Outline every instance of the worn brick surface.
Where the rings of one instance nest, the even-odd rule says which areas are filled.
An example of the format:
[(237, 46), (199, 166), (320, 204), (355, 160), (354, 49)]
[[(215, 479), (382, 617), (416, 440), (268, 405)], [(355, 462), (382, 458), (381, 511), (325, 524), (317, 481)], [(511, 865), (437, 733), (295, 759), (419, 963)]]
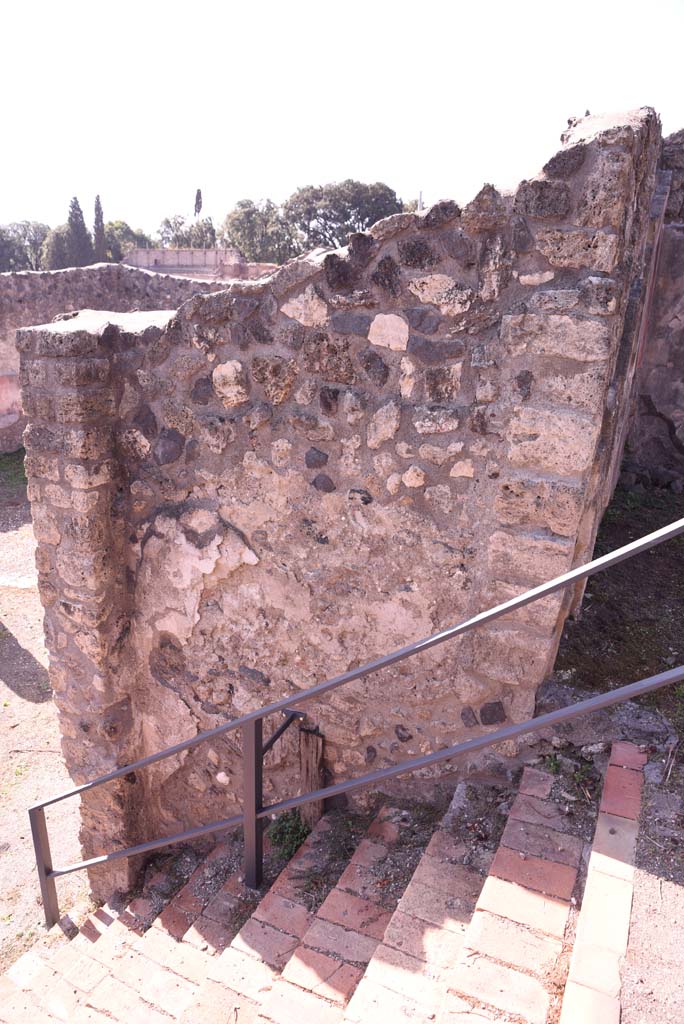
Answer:
[(602, 993), (613, 998), (619, 998), (621, 986), (620, 973), (620, 964), (621, 958), (618, 952), (581, 941), (575, 944), (571, 959), (569, 974), (569, 980)]
[(566, 986), (560, 1020), (560, 1024), (620, 1024), (620, 1001), (615, 998), (577, 984), (571, 981)]
[(345, 1010), (340, 1006), (329, 1002), (309, 991), (300, 988), (281, 979), (273, 987), (272, 991), (265, 997), (260, 1011), (261, 1017), (276, 1024), (302, 1024), (309, 1021), (316, 1024), (338, 1024), (342, 1019)]
[(75, 959), (70, 968), (63, 973), (66, 981), (76, 986), (81, 992), (88, 993), (107, 976), (109, 968), (85, 955), (81, 955)]
[(464, 939), (464, 927), (456, 931), (432, 924), (399, 910), (394, 913), (385, 933), (383, 942), (416, 958), (428, 961), (438, 966), (445, 967), (454, 965), (462, 948)]
[(381, 945), (377, 950), (366, 971), (366, 978), (410, 999), (435, 1012), (438, 1008), (443, 995), (446, 973), (443, 969), (408, 955), (392, 947)]
[(276, 972), (266, 964), (240, 951), (228, 947), (221, 955), (213, 960), (208, 970), (207, 975), (210, 979), (221, 983), (240, 995), (246, 996), (256, 1003), (260, 1003), (264, 993), (271, 988), (277, 976)]
[(500, 1020), (500, 1016), (495, 1009), (487, 1009), (480, 1005), (476, 1009), (467, 1001), (453, 991), (449, 991), (446, 995), (443, 1004), (437, 1017), (437, 1024), (489, 1024)]
[(641, 801), (641, 791), (643, 783), (643, 776), (640, 772), (610, 764), (607, 769), (600, 807), (600, 811), (635, 820), (639, 817)]
[(542, 932), (559, 938), (563, 937), (569, 913), (569, 904), (522, 887), (513, 883), (490, 876), (486, 881), (478, 901), (478, 908), (499, 915), (504, 915), (510, 919)]
[(584, 943), (602, 947), (622, 955), (626, 952), (628, 937), (632, 897), (632, 884), (626, 880), (596, 871), (588, 875), (582, 902), (582, 907), (577, 927), (576, 944)]
[(310, 925), (313, 917), (306, 907), (295, 901), (287, 899), (270, 891), (260, 902), (254, 913), (253, 917), (294, 936), (301, 937)]
[(209, 919), (201, 915), (185, 935), (183, 939), (184, 943), (192, 945), (200, 950), (219, 953), (228, 947), (234, 936), (234, 930), (230, 924), (223, 924)]
[(282, 975), (285, 980), (311, 991), (335, 1003), (346, 1004), (363, 975), (363, 969), (355, 967), (342, 961), (303, 946), (300, 946), (287, 963)]
[(146, 1002), (132, 989), (114, 977), (108, 977), (99, 984), (88, 997), (87, 1001), (88, 1005), (105, 1014), (113, 1016), (117, 1020), (124, 1021), (129, 1024), (168, 1024), (169, 1019), (167, 1014), (161, 1012)]
[(350, 962), (357, 963), (368, 963), (379, 941), (369, 937), (324, 920), (316, 919), (305, 935), (303, 941), (305, 945), (340, 957)]
[(359, 984), (346, 1010), (344, 1020), (358, 1024), (368, 1024), (372, 1022), (396, 1021), (401, 1022), (408, 1021), (412, 1024), (427, 1024), (435, 1019), (434, 1010), (419, 1003), (403, 994), (392, 991), (374, 981), (364, 977)]
[(466, 948), (527, 972), (542, 976), (552, 968), (562, 949), (562, 941), (534, 931), (527, 927), (502, 916), (497, 916), (481, 910), (476, 910), (468, 930), (465, 944)]
[(486, 1003), (510, 1014), (516, 1014), (533, 1024), (546, 1024), (549, 1002), (549, 995), (540, 981), (520, 972), (496, 963), (484, 957), (480, 957), (462, 961), (451, 975), (449, 980), (451, 988), (458, 993)]
[(634, 874), (634, 858), (638, 828), (637, 821), (603, 812), (599, 814), (590, 857), (590, 870), (595, 870), (631, 881)]
[(638, 770), (642, 769), (648, 760), (648, 755), (639, 750), (637, 746), (631, 743), (622, 741), (617, 741), (612, 744), (610, 759), (610, 764), (626, 768)]
[(522, 777), (519, 786), (519, 792), (526, 795), (546, 799), (550, 795), (553, 783), (553, 778), (549, 773), (527, 766), (523, 770)]
[(219, 1024), (224, 1021), (234, 1024), (253, 1024), (258, 1014), (258, 1005), (244, 996), (234, 992), (223, 983), (206, 979), (191, 1005), (182, 1012), (178, 1019), (180, 1024)]
[(455, 864), (439, 861), (431, 857), (422, 857), (411, 880), (451, 896), (458, 897), (473, 893), (477, 887), (477, 880), (473, 878), (474, 873), (472, 869), (462, 864)]
[(399, 903), (399, 909), (421, 920), (459, 933), (463, 932), (471, 916), (482, 882), (481, 878), (473, 871), (473, 879), (468, 891), (459, 896), (452, 896), (416, 882), (407, 889)]
[(556, 805), (548, 801), (518, 793), (509, 813), (509, 817), (515, 820), (519, 820), (563, 831), (565, 823), (565, 816)]
[(278, 970), (282, 968), (298, 943), (298, 937), (278, 930), (254, 918), (249, 919), (232, 942), (232, 947), (253, 957), (257, 957)]
[(577, 869), (566, 865), (523, 854), (500, 845), (490, 869), (491, 875), (557, 898), (569, 900), (573, 890), (577, 874)]
[(333, 888), (318, 911), (319, 917), (378, 940), (382, 939), (391, 914), (374, 903), (338, 889)]
[(506, 824), (501, 841), (503, 846), (537, 857), (578, 868), (582, 856), (583, 842), (577, 837), (557, 831), (549, 827), (509, 818)]
[(197, 991), (197, 987), (185, 978), (159, 967), (135, 950), (130, 950), (113, 964), (112, 971), (114, 976), (140, 995), (145, 1001), (171, 1015), (181, 1012), (192, 1000)]

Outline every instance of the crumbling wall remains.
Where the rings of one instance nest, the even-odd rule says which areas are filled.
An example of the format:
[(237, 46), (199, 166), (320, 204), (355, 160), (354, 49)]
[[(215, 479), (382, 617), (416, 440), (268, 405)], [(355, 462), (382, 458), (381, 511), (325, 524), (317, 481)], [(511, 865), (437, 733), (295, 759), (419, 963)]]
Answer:
[[(659, 135), (656, 114), (645, 109), (614, 119), (589, 118), (574, 125), (542, 174), (506, 197), (487, 185), (463, 211), (451, 202), (381, 221), (342, 250), (296, 259), (269, 278), (190, 298), (175, 315), (89, 315), (20, 332), (30, 488), (55, 699), (60, 709), (67, 763), (78, 781), (187, 737), (458, 621), (586, 560), (617, 471), (635, 365), (639, 309), (628, 298), (645, 267)], [(552, 662), (572, 595), (554, 596), (480, 631), (342, 689), (307, 710), (325, 738), (327, 773), (337, 779), (442, 747), (533, 712), (536, 689)], [(227, 815), (240, 804), (240, 736), (232, 734), (127, 779), (118, 790), (83, 794), (87, 853)], [(298, 781), (291, 736), (267, 755), (267, 796), (297, 792)], [(105, 893), (112, 879), (94, 883)]]
[(118, 264), (97, 264), (90, 267), (41, 272), (0, 273), (0, 452), (16, 451), (20, 446), (25, 420), (22, 415), (18, 374), (19, 358), (15, 343), (17, 328), (51, 321), (55, 316), (84, 308), (123, 311), (142, 309), (175, 309), (195, 293), (215, 290), (218, 286), (214, 283), (147, 272)]
[(630, 430), (623, 482), (629, 487), (653, 484), (659, 487), (668, 487), (681, 494), (684, 489), (684, 130), (664, 140), (661, 165), (671, 178), (658, 264), (654, 296), (643, 346), (635, 391), (633, 420)]

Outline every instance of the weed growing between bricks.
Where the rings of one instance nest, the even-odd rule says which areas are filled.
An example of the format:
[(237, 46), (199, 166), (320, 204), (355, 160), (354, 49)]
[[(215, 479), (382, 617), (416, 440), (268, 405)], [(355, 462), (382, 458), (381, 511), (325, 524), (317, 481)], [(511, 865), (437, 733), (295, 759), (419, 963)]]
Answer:
[(295, 809), (294, 811), (285, 812), (279, 816), (268, 829), (266, 833), (276, 854), (280, 855), (285, 860), (291, 859), (312, 830), (301, 818), (299, 811)]
[(316, 913), (349, 861), (375, 814), (379, 800), (373, 804), (373, 809), (362, 812), (354, 812), (335, 810), (328, 812), (327, 817), (329, 828), (318, 837), (315, 845), (316, 855), (316, 866), (297, 873), (297, 880), (302, 900), (311, 913)]
[(434, 831), (447, 809), (448, 801), (435, 803), (393, 799), (392, 804), (401, 810), (401, 820), (402, 824), (397, 841), (390, 847), (387, 856), (380, 862), (371, 866), (370, 871), (378, 877), (378, 886), (382, 899), (382, 905), (389, 910), (394, 910), (409, 882)]

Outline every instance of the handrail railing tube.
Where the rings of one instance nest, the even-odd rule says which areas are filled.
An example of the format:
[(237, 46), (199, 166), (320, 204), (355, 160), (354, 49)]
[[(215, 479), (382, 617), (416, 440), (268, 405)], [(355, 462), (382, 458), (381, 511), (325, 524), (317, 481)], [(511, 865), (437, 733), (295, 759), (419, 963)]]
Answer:
[[(474, 738), (463, 743), (309, 793), (263, 807), (263, 755), (295, 717), (292, 706), (319, 698), (329, 691), (422, 652), (647, 550), (684, 532), (684, 523), (682, 519), (526, 592), (519, 596), (480, 613), (461, 623), (327, 680), (299, 693), (282, 699), (85, 783), (32, 806), (29, 812), (46, 922), (49, 928), (60, 918), (54, 878), (79, 870), (158, 849), (164, 846), (220, 831), (242, 823), (245, 835), (245, 874), (248, 885), (260, 885), (262, 872), (262, 822), (268, 815), (294, 808), (306, 803), (331, 797), (466, 753), (480, 750), (495, 743), (617, 703), (684, 679), (684, 667), (672, 670), (554, 712)], [(240, 727), (243, 731), (243, 814), (168, 837), (151, 841), (61, 868), (52, 867), (44, 808), (69, 797), (116, 779)], [(263, 744), (263, 717), (282, 710), (289, 717), (267, 744)]]
[[(635, 698), (684, 680), (684, 665), (644, 679), (519, 723), (512, 724), (446, 748), (413, 759), (317, 790), (256, 809), (255, 818), (261, 820), (308, 803), (340, 795), (371, 784), (387, 780), (407, 772), (417, 770), (465, 754), (476, 752), (503, 741), (538, 731)], [(132, 856), (178, 842), (225, 830), (243, 822), (244, 815), (237, 816), (195, 828), (191, 830), (70, 865), (51, 870), (48, 877), (57, 877), (123, 857)]]
[(562, 588), (619, 563), (674, 537), (684, 533), (684, 518), (556, 578), (529, 590), (521, 595), (478, 614), (463, 622), (336, 676), (294, 695), (288, 696), (179, 743), (108, 773), (34, 805), (38, 807), (45, 807), (141, 769), (167, 757), (175, 755), (222, 734), (232, 731), (248, 723), (310, 700), (314, 700), (334, 689), (422, 652), (544, 597)]
[(263, 719), (257, 719), (245, 724), (242, 729), (243, 761), (243, 811), (245, 882), (249, 888), (258, 888), (261, 884), (263, 872), (263, 824), (260, 818), (263, 807), (263, 746), (262, 733)]

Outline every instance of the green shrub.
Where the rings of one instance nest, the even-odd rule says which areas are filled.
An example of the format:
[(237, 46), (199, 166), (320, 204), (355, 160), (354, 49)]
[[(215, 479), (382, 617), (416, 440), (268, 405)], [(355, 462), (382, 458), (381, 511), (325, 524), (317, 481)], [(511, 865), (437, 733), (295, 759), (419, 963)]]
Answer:
[(301, 818), (298, 810), (283, 812), (269, 828), (267, 834), (275, 850), (285, 859), (289, 859), (293, 856), (309, 834), (311, 830)]

